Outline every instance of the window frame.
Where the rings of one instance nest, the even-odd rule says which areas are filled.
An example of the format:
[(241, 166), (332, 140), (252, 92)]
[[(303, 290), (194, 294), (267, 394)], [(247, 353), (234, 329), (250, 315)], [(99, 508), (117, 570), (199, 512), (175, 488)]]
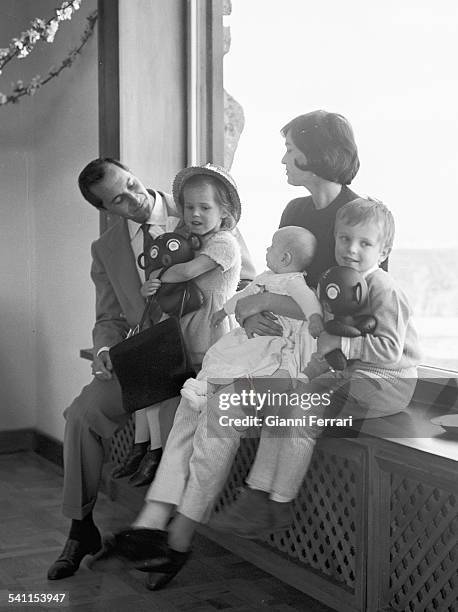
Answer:
[[(223, 165), (224, 155), (224, 115), (223, 84), (223, 0), (188, 0), (189, 9), (188, 26), (189, 38), (188, 91), (190, 112), (189, 119), (188, 142), (190, 143), (188, 155), (189, 163), (198, 164), (210, 161)], [(454, 386), (458, 380), (458, 372), (422, 364), (418, 368), (419, 376), (443, 387), (445, 379)], [(191, 80), (191, 70), (195, 70), (195, 81)], [(196, 28), (192, 36), (191, 27)], [(193, 128), (190, 122), (196, 121)]]
[(188, 94), (188, 165), (200, 165), (210, 162), (222, 166), (224, 162), (224, 112), (223, 77), (223, 0), (187, 0), (188, 60), (187, 72)]

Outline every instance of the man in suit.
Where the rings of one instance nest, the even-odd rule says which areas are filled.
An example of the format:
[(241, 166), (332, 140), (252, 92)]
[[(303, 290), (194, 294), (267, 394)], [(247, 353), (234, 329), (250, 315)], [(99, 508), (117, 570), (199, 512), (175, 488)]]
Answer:
[[(92, 512), (96, 501), (104, 458), (104, 442), (127, 422), (129, 415), (123, 410), (120, 386), (112, 371), (109, 348), (122, 340), (128, 331), (140, 321), (145, 305), (140, 289), (144, 278), (136, 259), (143, 250), (143, 232), (140, 224), (148, 223), (150, 234), (154, 237), (165, 231), (173, 231), (181, 218), (172, 197), (162, 192), (150, 190), (119, 161), (107, 157), (91, 161), (79, 175), (79, 187), (84, 198), (98, 209), (120, 218), (119, 222), (112, 226), (93, 243), (91, 276), (96, 288), (96, 319), (93, 331), (94, 356), (92, 365), (93, 379), (82, 391), (65, 412), (63, 514), (71, 519), (69, 536), (61, 554), (48, 571), (48, 579), (53, 580), (68, 577), (75, 573), (85, 555), (97, 553), (101, 546), (101, 535), (93, 520)], [(241, 234), (236, 234), (242, 249), (242, 279), (253, 279), (255, 272)], [(174, 413), (179, 402), (179, 397), (163, 402), (166, 413)], [(156, 446), (160, 445), (159, 410), (155, 410), (157, 421), (157, 435)], [(157, 465), (160, 458), (160, 450), (157, 455)]]

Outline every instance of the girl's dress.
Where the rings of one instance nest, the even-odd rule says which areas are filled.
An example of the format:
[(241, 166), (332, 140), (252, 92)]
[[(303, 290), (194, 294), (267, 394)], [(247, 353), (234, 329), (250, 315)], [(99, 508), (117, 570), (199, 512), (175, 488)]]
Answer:
[[(308, 330), (308, 321), (298, 320), (278, 315), (278, 322), (283, 328), (283, 336), (258, 336), (249, 339), (242, 327), (234, 329), (223, 337), (209, 349), (202, 363), (202, 369), (198, 376), (198, 380), (233, 378), (248, 376), (269, 376), (279, 369), (286, 370), (292, 378), (297, 378), (308, 362), (315, 347), (315, 342)], [(258, 276), (245, 289), (234, 296), (225, 306), (226, 312), (232, 313), (239, 298), (265, 291), (293, 297), (301, 295), (301, 305), (307, 318), (314, 313), (321, 314), (321, 308), (315, 293), (307, 286), (303, 273), (296, 272), (281, 274), (266, 271)]]
[(213, 313), (221, 309), (229, 297), (235, 293), (240, 276), (241, 261), (240, 248), (231, 232), (223, 230), (211, 235), (201, 250), (196, 252), (196, 256), (203, 254), (208, 256), (219, 265), (215, 268), (193, 279), (194, 283), (200, 288), (204, 297), (204, 302), (201, 308), (182, 317), (180, 323), (193, 366), (198, 370), (209, 347), (235, 326), (228, 317), (222, 325), (215, 328), (210, 326), (210, 320)]

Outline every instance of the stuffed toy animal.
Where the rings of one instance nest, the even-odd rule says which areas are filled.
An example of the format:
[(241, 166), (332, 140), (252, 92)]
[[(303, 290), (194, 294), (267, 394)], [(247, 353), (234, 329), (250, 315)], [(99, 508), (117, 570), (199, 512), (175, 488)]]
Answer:
[[(139, 266), (144, 270), (147, 279), (153, 271), (162, 268), (158, 278), (170, 267), (176, 264), (188, 262), (194, 258), (195, 252), (201, 245), (199, 238), (193, 235), (187, 238), (176, 232), (168, 232), (151, 239), (144, 253), (140, 254), (138, 261)], [(186, 314), (201, 308), (203, 301), (203, 296), (200, 290), (192, 280), (178, 283), (162, 283), (155, 296), (163, 312), (170, 315)]]
[[(325, 329), (328, 333), (336, 336), (353, 337), (363, 336), (374, 331), (377, 324), (376, 318), (371, 315), (363, 314), (356, 314), (366, 305), (368, 294), (368, 288), (364, 277), (357, 271), (352, 268), (343, 266), (334, 266), (323, 273), (318, 282), (318, 294), (323, 307), (334, 315), (334, 319), (326, 322)], [(347, 360), (340, 349), (336, 349), (328, 353), (325, 357), (331, 367), (335, 370), (343, 370), (347, 364)]]

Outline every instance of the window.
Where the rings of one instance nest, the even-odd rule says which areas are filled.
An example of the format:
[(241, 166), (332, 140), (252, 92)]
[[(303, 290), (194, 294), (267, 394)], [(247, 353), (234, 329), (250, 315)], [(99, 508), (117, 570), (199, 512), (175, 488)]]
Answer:
[(458, 54), (458, 16), (455, 0), (442, 0), (439, 4), (421, 0), (391, 0), (381, 3), (352, 0), (345, 2), (308, 3), (303, 0), (233, 0), (225, 3), (224, 25), (230, 27), (230, 49), (224, 57), (224, 89), (234, 100), (226, 110), (226, 152), (229, 145), (235, 150), (231, 171), (238, 183), (244, 207), (240, 226), (260, 270), (264, 267), (264, 250), (288, 200), (305, 194), (304, 190), (288, 186), (280, 160), (285, 148), (279, 130), (290, 119), (299, 114), (320, 108), (343, 113), (353, 125), (360, 153), (361, 168), (351, 187), (357, 192), (382, 199), (393, 211), (397, 227), (394, 250), (390, 259), (390, 272), (398, 278), (411, 300), (422, 343), (425, 365), (458, 370), (458, 204), (455, 200), (458, 192), (458, 81), (456, 74), (456, 58)]

